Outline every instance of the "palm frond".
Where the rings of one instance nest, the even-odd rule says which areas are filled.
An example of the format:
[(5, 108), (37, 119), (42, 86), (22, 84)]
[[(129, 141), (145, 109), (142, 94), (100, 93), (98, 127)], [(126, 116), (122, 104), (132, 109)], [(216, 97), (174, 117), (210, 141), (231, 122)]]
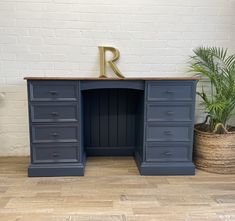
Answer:
[(195, 55), (190, 57), (190, 71), (196, 74), (208, 79), (210, 83), (210, 94), (206, 93), (202, 86), (202, 91), (197, 93), (202, 99), (201, 103), (205, 108), (206, 111), (211, 117), (210, 121), (211, 129), (218, 123), (221, 123), (228, 127), (227, 123), (230, 118), (235, 115), (235, 55), (227, 56), (229, 50), (218, 47), (199, 47), (194, 50)]

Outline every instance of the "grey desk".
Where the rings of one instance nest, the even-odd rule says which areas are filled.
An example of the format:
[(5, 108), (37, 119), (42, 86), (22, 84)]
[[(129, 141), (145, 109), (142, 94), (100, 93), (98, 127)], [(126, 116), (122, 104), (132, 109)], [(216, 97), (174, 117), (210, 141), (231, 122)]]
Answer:
[(193, 134), (195, 103), (195, 97), (197, 78), (137, 78), (115, 79), (80, 78), (54, 78), (26, 77), (28, 87), (31, 163), (28, 169), (28, 176), (63, 176), (84, 175), (86, 156), (125, 156), (133, 155), (141, 175), (192, 175), (196, 172), (192, 159)]

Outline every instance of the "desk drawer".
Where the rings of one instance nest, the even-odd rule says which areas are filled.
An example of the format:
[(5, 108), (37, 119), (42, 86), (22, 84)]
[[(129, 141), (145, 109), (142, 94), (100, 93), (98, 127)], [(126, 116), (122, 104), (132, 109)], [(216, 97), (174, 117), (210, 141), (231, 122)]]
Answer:
[(74, 162), (78, 162), (78, 149), (77, 145), (65, 144), (67, 145), (34, 145), (33, 148), (33, 162), (36, 163), (64, 163), (68, 162), (69, 163)]
[(151, 103), (147, 104), (147, 116), (146, 120), (149, 121), (176, 121), (180, 122), (185, 121), (192, 121), (193, 117), (192, 115), (193, 113), (193, 109), (192, 104), (188, 103), (188, 104), (178, 102), (176, 103), (169, 103), (166, 102), (162, 103)]
[(32, 126), (32, 139), (33, 143), (37, 143), (56, 142), (78, 142), (79, 139), (77, 138), (79, 137), (78, 126), (70, 125), (36, 125)]
[(42, 103), (31, 104), (31, 121), (34, 122), (77, 122), (78, 120), (78, 104), (76, 103), (67, 103), (69, 102), (63, 103), (50, 103), (50, 104), (40, 102)]
[(147, 100), (150, 101), (189, 101), (194, 99), (195, 93), (195, 88), (193, 83), (192, 82), (182, 81), (158, 81), (154, 82), (154, 81), (147, 82)]
[(32, 101), (73, 101), (77, 100), (78, 96), (78, 82), (76, 81), (29, 81), (30, 99)]
[(175, 145), (167, 146), (158, 145), (160, 146), (154, 145), (146, 145), (146, 161), (189, 161), (190, 149), (188, 145)]
[(162, 124), (156, 123), (147, 123), (146, 130), (146, 141), (191, 141), (192, 139), (192, 127), (188, 124), (174, 124), (174, 125), (167, 123), (160, 123)]

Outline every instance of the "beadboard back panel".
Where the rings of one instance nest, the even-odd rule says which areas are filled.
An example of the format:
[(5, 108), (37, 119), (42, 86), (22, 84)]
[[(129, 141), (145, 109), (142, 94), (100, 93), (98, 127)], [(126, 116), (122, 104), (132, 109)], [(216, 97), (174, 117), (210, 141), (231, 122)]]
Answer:
[(136, 114), (136, 110), (139, 105), (143, 105), (138, 97), (143, 96), (143, 91), (128, 89), (100, 89), (98, 90), (90, 90), (83, 92), (84, 100), (85, 138), (85, 147), (88, 155), (133, 155), (136, 144), (136, 129), (137, 121), (140, 120)]

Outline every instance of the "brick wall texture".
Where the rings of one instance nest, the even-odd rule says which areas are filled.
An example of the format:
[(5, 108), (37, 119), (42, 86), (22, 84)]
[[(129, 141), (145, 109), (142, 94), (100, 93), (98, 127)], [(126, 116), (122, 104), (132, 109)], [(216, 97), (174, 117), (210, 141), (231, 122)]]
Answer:
[[(231, 53), (235, 53), (235, 0), (123, 0), (101, 0), (97, 1), (93, 0), (0, 0), (0, 155), (29, 155), (29, 149), (27, 105), (26, 84), (23, 79), (24, 76), (99, 76), (99, 62), (98, 45), (107, 45), (117, 47), (122, 54), (117, 65), (124, 75), (129, 77), (140, 76), (187, 76), (188, 58), (192, 53), (192, 49), (200, 45), (228, 47)], [(197, 105), (196, 117), (197, 121), (201, 121), (203, 116), (201, 107)]]

